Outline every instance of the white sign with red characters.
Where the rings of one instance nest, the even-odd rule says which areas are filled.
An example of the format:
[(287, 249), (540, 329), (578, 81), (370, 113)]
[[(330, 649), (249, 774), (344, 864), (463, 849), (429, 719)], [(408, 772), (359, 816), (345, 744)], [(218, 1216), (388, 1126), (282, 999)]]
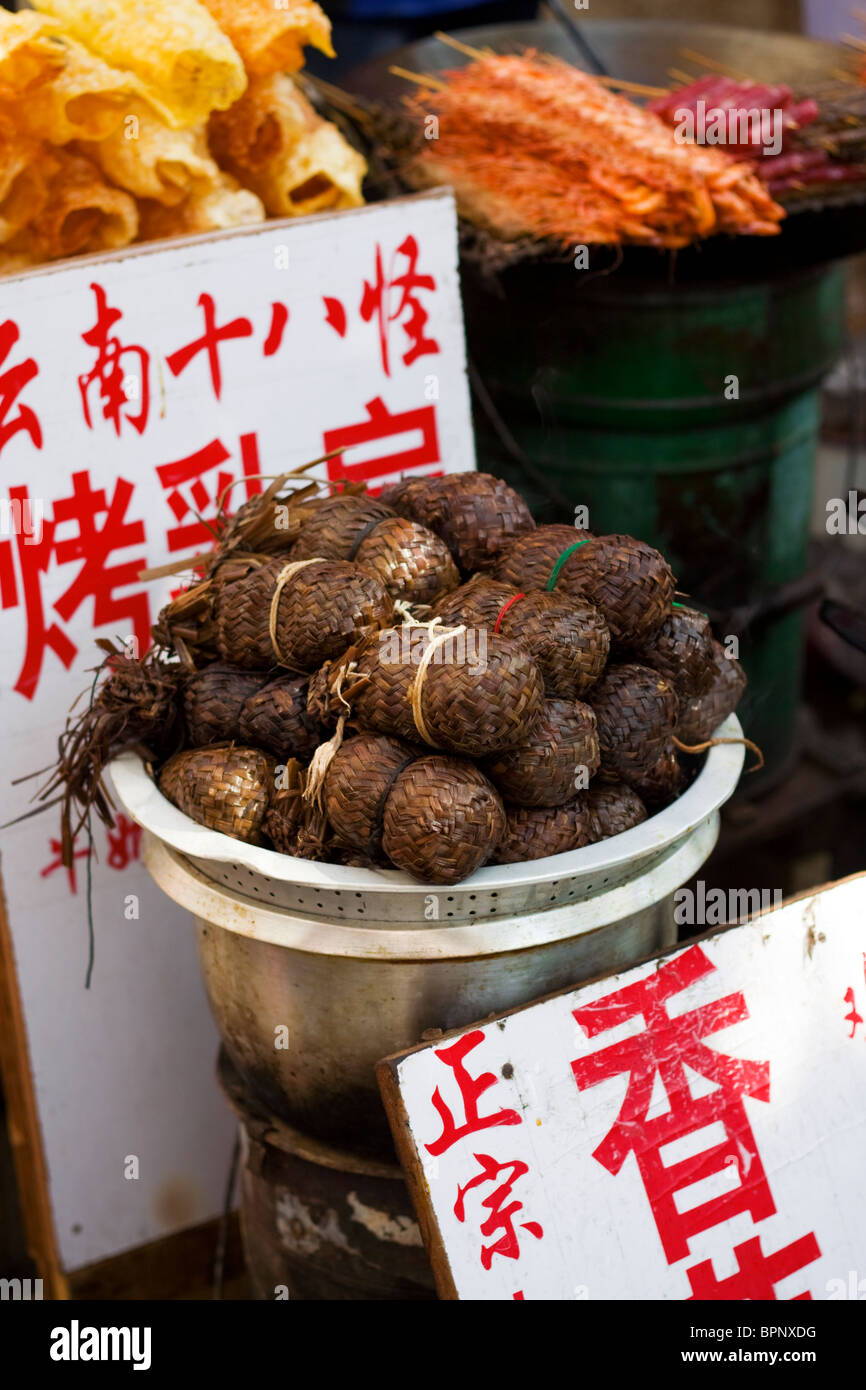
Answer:
[[(68, 710), (101, 659), (96, 636), (147, 647), (151, 622), (182, 578), (146, 584), (138, 573), (209, 547), (219, 498), (237, 478), (232, 507), (267, 487), (263, 479), (344, 447), (317, 475), (379, 483), (396, 475), (474, 469), (453, 197), (441, 191), (333, 215), (264, 224), (209, 237), (143, 245), (111, 256), (83, 258), (3, 281), (0, 308), (0, 644), (3, 659), (4, 821), (28, 810), (39, 779), (11, 788), (11, 783), (51, 763)], [(93, 847), (80, 837), (72, 870), (61, 866), (56, 810), (4, 831), (2, 871), (63, 1266), (72, 1268), (219, 1212), (231, 1148), (229, 1118), (211, 1075), (216, 1042), (205, 1008), (187, 919), (154, 888), (139, 861), (139, 830), (121, 814), (112, 832), (94, 820)], [(85, 883), (92, 874), (96, 952), (89, 992)], [(140, 1180), (125, 1180), (126, 1156), (140, 1157)]]
[(551, 1300), (802, 1300), (846, 1297), (852, 1287), (866, 1294), (866, 1207), (862, 1199), (866, 1130), (866, 875), (860, 875), (630, 970), (531, 1005), (379, 1064), (379, 1079), (443, 1296), (465, 1299)]

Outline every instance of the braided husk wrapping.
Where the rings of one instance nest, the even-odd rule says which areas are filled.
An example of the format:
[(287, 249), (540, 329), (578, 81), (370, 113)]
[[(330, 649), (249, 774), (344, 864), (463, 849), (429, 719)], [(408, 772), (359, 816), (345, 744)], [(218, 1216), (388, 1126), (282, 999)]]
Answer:
[(711, 626), (705, 614), (692, 608), (674, 606), (653, 638), (634, 655), (637, 661), (658, 671), (671, 682), (680, 700), (694, 699), (705, 693), (712, 684), (716, 673), (713, 652), (713, 636)]
[(370, 525), (396, 516), (395, 510), (378, 499), (365, 495), (351, 495), (339, 494), (322, 501), (305, 522), (291, 551), (291, 560), (320, 557), (333, 560), (349, 560), (360, 536)]
[(587, 828), (587, 843), (594, 844), (630, 829), (647, 819), (647, 810), (638, 794), (630, 787), (623, 783), (602, 784), (597, 781), (586, 793)]
[(492, 856), (506, 829), (505, 811), (496, 789), (471, 762), (440, 755), (429, 755), (412, 762), (396, 779), (385, 804), (382, 845), (391, 861), (423, 882), (452, 885), (471, 875)]
[(581, 786), (585, 786), (601, 765), (595, 713), (588, 705), (577, 702), (553, 699), (546, 701), (540, 717), (527, 739), (518, 746), (485, 761), (484, 769), (506, 801), (518, 806), (558, 806), (572, 800)]
[(339, 849), (324, 812), (304, 799), (306, 772), (296, 759), (291, 759), (279, 772), (276, 789), (263, 823), (263, 829), (277, 851), (293, 856), (318, 861), (332, 861), (339, 856)]
[(270, 681), (248, 697), (240, 714), (237, 733), (241, 740), (261, 748), (283, 761), (288, 757), (293, 757), (306, 764), (326, 735), (322, 726), (310, 716), (307, 710), (308, 677), (280, 676)]
[(714, 640), (712, 644), (712, 662), (713, 680), (707, 692), (695, 699), (681, 701), (677, 736), (682, 742), (691, 745), (699, 744), (711, 738), (720, 723), (737, 708), (747, 683), (746, 674), (738, 660), (726, 656), (722, 645)]
[(662, 809), (678, 797), (684, 789), (687, 781), (686, 774), (672, 742), (668, 742), (651, 767), (639, 776), (631, 778), (630, 785), (646, 806), (653, 812)]
[(676, 580), (670, 567), (660, 553), (646, 543), (625, 535), (614, 534), (594, 538), (576, 550), (566, 563), (556, 585), (557, 591), (589, 600), (600, 610), (608, 625), (614, 642), (631, 650), (639, 648), (652, 639), (670, 613), (676, 587)]
[[(492, 629), (499, 618), (499, 632), (521, 643), (530, 652), (542, 675), (547, 696), (575, 700), (592, 687), (603, 671), (609, 654), (610, 636), (604, 619), (592, 605), (533, 589), (518, 599), (519, 589), (484, 575), (478, 575), (438, 603), (432, 612), (446, 624), (462, 621)], [(510, 599), (515, 601), (502, 613)]]
[[(509, 639), (471, 628), (445, 638), (427, 667), (421, 688), (420, 707), (432, 747), (469, 756), (483, 756), (520, 743), (527, 737), (540, 714), (543, 702), (543, 682), (537, 667), (523, 647)], [(425, 647), (437, 639), (437, 629), (413, 625), (384, 631), (359, 654), (354, 675), (359, 684), (351, 702), (357, 722), (366, 728), (415, 742), (425, 742), (413, 718), (411, 692)]]
[(229, 585), (249, 575), (266, 564), (265, 557), (253, 555), (217, 556), (211, 565), (207, 577), (185, 590), (161, 610), (151, 630), (155, 646), (175, 652), (188, 670), (199, 669), (217, 660), (220, 655), (217, 643), (214, 610), (220, 594)]
[(275, 767), (272, 758), (257, 749), (226, 744), (182, 751), (171, 757), (161, 770), (158, 780), (159, 789), (172, 803), (198, 823), (237, 839), (252, 843), (261, 843), (261, 830), (274, 788)]
[(674, 689), (667, 680), (651, 668), (632, 663), (610, 666), (590, 693), (589, 700), (596, 714), (603, 769), (608, 779), (631, 780), (648, 773), (666, 747), (677, 719), (677, 703)]
[[(267, 677), (261, 674), (247, 673), (221, 662), (216, 662), (197, 672), (187, 680), (184, 692), (184, 711), (188, 746), (196, 747), (233, 740), (238, 736), (241, 716), (245, 701), (257, 692)], [(255, 737), (243, 740), (256, 744)]]
[(245, 669), (259, 669), (278, 664), (299, 673), (312, 671), (328, 659), (338, 655), (363, 636), (385, 625), (392, 618), (393, 604), (378, 578), (357, 566), (343, 561), (314, 562), (295, 572), (285, 584), (279, 597), (276, 623), (278, 652), (274, 651), (269, 629), (269, 615), (277, 581), (286, 561), (280, 556), (219, 592), (215, 609), (217, 643), (221, 657)]
[(585, 796), (580, 796), (563, 805), (552, 807), (524, 807), (506, 806), (506, 828), (504, 836), (491, 859), (491, 863), (502, 864), (524, 862), (548, 857), (580, 848), (589, 842), (589, 814)]
[(402, 517), (396, 516), (379, 524), (361, 543), (356, 554), (356, 562), (379, 577), (392, 597), (412, 604), (431, 605), (441, 596), (456, 588), (460, 581), (459, 572), (445, 543), (428, 528)]
[(323, 804), (328, 820), (342, 843), (374, 859), (381, 854), (385, 804), (397, 776), (418, 754), (406, 744), (384, 735), (361, 733), (341, 745), (328, 768), (323, 787)]
[(304, 527), (292, 551), (292, 559), (316, 557), (351, 560), (377, 575), (393, 598), (416, 604), (430, 604), (459, 584), (459, 575), (451, 555), (443, 541), (431, 530), (401, 516), (381, 501), (367, 496), (339, 496), (323, 502)]
[(528, 507), (521, 497), (501, 479), (485, 473), (468, 472), (437, 477), (423, 477), (406, 480), (383, 489), (381, 499), (403, 516), (434, 531), (443, 540), (462, 571), (467, 574), (490, 566), (507, 543), (514, 537), (533, 530), (535, 525)]
[[(534, 531), (510, 542), (504, 549), (493, 569), (493, 577), (520, 590), (538, 589), (545, 590), (558, 560), (567, 551), (579, 542), (591, 540), (591, 532), (564, 524), (550, 524), (537, 527)], [(566, 582), (572, 571), (573, 555), (565, 560), (555, 585), (569, 596), (575, 596), (579, 591)]]

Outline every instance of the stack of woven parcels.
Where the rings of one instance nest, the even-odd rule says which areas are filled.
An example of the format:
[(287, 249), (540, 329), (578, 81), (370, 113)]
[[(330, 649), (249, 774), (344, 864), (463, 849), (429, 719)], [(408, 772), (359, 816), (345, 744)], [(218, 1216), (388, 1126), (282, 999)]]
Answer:
[(65, 785), (66, 842), (72, 843), (72, 803), (111, 815), (100, 782), (104, 762), (121, 747), (145, 746), (162, 792), (193, 819), (218, 831), (289, 854), (360, 866), (397, 867), (432, 885), (457, 883), (483, 865), (537, 859), (582, 847), (625, 831), (679, 796), (718, 723), (735, 708), (746, 680), (740, 667), (714, 638), (705, 615), (675, 600), (675, 578), (660, 552), (627, 535), (596, 535), (564, 525), (536, 526), (522, 498), (496, 477), (472, 473), (404, 481), (373, 497), (351, 486), (322, 497), (313, 485), (287, 495), (280, 480), (225, 521), (219, 545), (201, 564), (200, 578), (164, 609), (154, 628), (155, 646), (139, 661), (112, 651), (95, 700), (64, 736), (56, 781)]

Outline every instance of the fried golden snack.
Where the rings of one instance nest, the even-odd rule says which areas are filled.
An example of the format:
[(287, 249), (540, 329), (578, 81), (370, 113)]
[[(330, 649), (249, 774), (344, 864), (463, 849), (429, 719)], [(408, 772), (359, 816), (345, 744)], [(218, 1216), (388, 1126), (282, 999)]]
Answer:
[(178, 204), (191, 189), (204, 190), (219, 183), (221, 171), (209, 152), (204, 125), (177, 131), (169, 127), (143, 102), (132, 104), (120, 127), (107, 138), (98, 142), (80, 142), (79, 147), (102, 171), (111, 182), (141, 198), (150, 198), (169, 206)]
[(261, 198), (269, 213), (278, 216), (299, 216), (326, 210), (362, 205), (361, 185), (367, 168), (364, 158), (352, 148), (334, 125), (321, 118), (290, 78), (280, 73), (270, 77), (251, 79), (247, 94), (227, 112), (213, 115), (209, 123), (211, 149), (221, 164)]
[(40, 142), (24, 137), (9, 117), (0, 115), (0, 244), (5, 245), (42, 210), (47, 200), (48, 182), (57, 171), (58, 165), (50, 150)]
[(55, 153), (58, 168), (49, 184), (46, 205), (20, 236), (33, 235), (33, 253), (37, 259), (47, 260), (122, 247), (134, 240), (138, 230), (138, 213), (135, 201), (130, 195), (106, 183), (99, 169), (82, 155), (59, 149)]
[(171, 208), (152, 200), (143, 200), (140, 204), (140, 240), (144, 241), (184, 235), (188, 235), (259, 223), (266, 220), (265, 208), (256, 195), (241, 186), (229, 175), (222, 173), (217, 184), (201, 192), (193, 191), (180, 203)]
[(0, 9), (0, 95), (19, 98), (35, 89), (65, 66), (66, 54), (56, 37), (59, 26), (55, 20), (26, 10), (14, 15)]
[(139, 95), (145, 92), (144, 84), (131, 72), (113, 68), (77, 41), (62, 36), (56, 41), (66, 58), (63, 66), (52, 74), (22, 101), (13, 106), (0, 95), (0, 104), (6, 112), (14, 115), (17, 124), (30, 135), (57, 144), (66, 144), (75, 139), (100, 140), (107, 138), (119, 127)]
[(24, 250), (13, 250), (3, 247), (0, 251), (0, 276), (7, 276), (17, 274), (34, 266), (41, 263), (39, 257), (35, 256)]
[(58, 19), (66, 32), (114, 67), (131, 71), (143, 82), (147, 99), (169, 124), (176, 127), (194, 125), (204, 120), (212, 109), (226, 109), (244, 93), (247, 78), (239, 55), (207, 9), (197, 0), (35, 0), (36, 8)]
[(284, 0), (280, 5), (274, 0), (202, 0), (240, 55), (249, 74), (260, 75), (296, 71), (304, 64), (303, 46), (311, 45), (330, 57), (335, 56), (331, 41), (331, 22), (315, 0)]

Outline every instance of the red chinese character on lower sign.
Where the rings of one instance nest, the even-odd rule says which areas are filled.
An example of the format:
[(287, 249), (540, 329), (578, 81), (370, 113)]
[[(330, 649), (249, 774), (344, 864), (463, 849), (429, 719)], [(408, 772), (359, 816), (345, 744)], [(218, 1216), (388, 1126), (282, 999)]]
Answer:
[[(518, 1238), (514, 1226), (515, 1216), (524, 1208), (521, 1201), (513, 1201), (507, 1206), (503, 1205), (511, 1195), (514, 1183), (529, 1171), (527, 1164), (519, 1159), (500, 1163), (488, 1155), (475, 1153), (474, 1157), (480, 1166), (480, 1172), (459, 1189), (454, 1211), (459, 1221), (465, 1221), (465, 1196), (467, 1192), (489, 1182), (495, 1182), (501, 1173), (509, 1172), (510, 1176), (482, 1201), (482, 1205), (490, 1211), (490, 1215), (480, 1227), (481, 1233), (488, 1238), (501, 1229), (502, 1235), (493, 1245), (482, 1246), (480, 1259), (485, 1271), (490, 1269), (494, 1255), (498, 1254), (511, 1259), (518, 1259), (520, 1254)], [(539, 1222), (519, 1222), (521, 1227), (538, 1239), (542, 1238), (543, 1230)]]
[[(775, 1213), (775, 1206), (743, 1103), (744, 1095), (769, 1102), (769, 1064), (735, 1059), (705, 1046), (704, 1037), (749, 1018), (745, 1000), (740, 992), (670, 1018), (666, 1006), (672, 997), (716, 968), (698, 945), (663, 964), (649, 976), (574, 1011), (574, 1017), (589, 1038), (643, 1015), (645, 1030), (571, 1063), (580, 1091), (627, 1071), (628, 1086), (617, 1121), (592, 1155), (612, 1174), (618, 1173), (629, 1153), (634, 1153), (669, 1264), (689, 1254), (689, 1238), (741, 1212), (749, 1211), (756, 1222)], [(677, 1193), (710, 1177), (723, 1178), (733, 1170), (738, 1180), (736, 1187), (682, 1212), (677, 1209)], [(666, 1147), (688, 1135), (721, 1124), (725, 1137), (678, 1161), (662, 1156)], [(657, 1076), (663, 1086), (670, 1109), (652, 1118), (648, 1117)], [(716, 1085), (711, 1092), (696, 1098), (690, 1088), (686, 1067)]]
[(512, 1109), (500, 1109), (486, 1116), (479, 1115), (479, 1100), (498, 1080), (493, 1073), (483, 1073), (477, 1078), (472, 1078), (465, 1065), (465, 1057), (484, 1040), (483, 1030), (478, 1029), (465, 1035), (449, 1047), (434, 1050), (437, 1058), (451, 1068), (460, 1093), (464, 1116), (463, 1123), (457, 1124), (437, 1085), (431, 1100), (443, 1123), (443, 1132), (437, 1140), (425, 1146), (430, 1154), (435, 1157), (445, 1152), (461, 1138), (497, 1126), (521, 1124), (521, 1116)]
[(395, 438), (413, 432), (420, 431), (421, 441), (398, 452), (378, 454), (361, 462), (351, 464), (337, 457), (328, 462), (330, 478), (365, 481), (385, 475), (404, 472), (439, 462), (440, 456), (435, 410), (433, 404), (392, 415), (379, 396), (364, 405), (369, 419), (360, 423), (327, 431), (324, 435), (324, 452), (331, 452)]
[[(96, 349), (96, 361), (88, 374), (77, 377), (87, 426), (93, 429), (89, 395), (93, 385), (98, 384), (103, 418), (113, 424), (116, 435), (120, 435), (122, 418), (142, 434), (148, 422), (150, 397), (149, 376), (149, 354), (143, 347), (136, 345), (123, 345), (119, 337), (110, 332), (122, 317), (122, 311), (109, 306), (105, 290), (95, 281), (90, 287), (96, 296), (96, 321), (93, 327), (82, 335), (83, 341)], [(123, 407), (140, 398), (139, 409), (123, 413)], [(134, 358), (135, 370), (124, 371), (123, 362), (126, 357), (128, 366)], [(135, 383), (136, 396), (127, 393), (127, 387), (132, 388)]]
[[(43, 440), (41, 426), (33, 409), (27, 405), (18, 403), (20, 392), (38, 375), (39, 367), (33, 358), (27, 358), (14, 366), (10, 366), (0, 374), (0, 452), (16, 433), (22, 431), (26, 432), (37, 449), (41, 449)], [(8, 318), (0, 326), (0, 367), (2, 367), (19, 338), (20, 334), (17, 324)], [(17, 413), (8, 419), (12, 407), (17, 402), (18, 406)]]
[[(422, 355), (437, 354), (440, 350), (436, 340), (425, 335), (429, 315), (419, 299), (419, 291), (435, 291), (436, 283), (432, 276), (418, 273), (419, 248), (415, 237), (410, 234), (403, 241), (392, 258), (389, 274), (385, 276), (381, 246), (376, 244), (375, 283), (365, 282), (360, 308), (361, 317), (366, 322), (376, 319), (383, 369), (386, 375), (390, 375), (389, 341), (391, 324), (399, 323), (410, 344), (402, 357), (404, 365), (409, 366)], [(394, 263), (398, 257), (403, 257), (409, 263), (402, 274), (394, 274)], [(394, 291), (400, 292), (396, 305), (392, 309), (392, 295)]]
[[(814, 1234), (810, 1233), (772, 1254), (764, 1255), (761, 1248), (761, 1238), (757, 1236), (734, 1247), (738, 1267), (736, 1274), (720, 1279), (716, 1278), (711, 1260), (702, 1261), (687, 1271), (692, 1293), (689, 1301), (730, 1300), (737, 1301), (776, 1300), (775, 1284), (800, 1270), (820, 1257), (821, 1252)], [(793, 1301), (811, 1301), (811, 1293), (807, 1291), (794, 1296)]]
[[(169, 529), (166, 534), (169, 552), (208, 545), (215, 540), (218, 521), (216, 510), (221, 502), (227, 499), (227, 490), (237, 477), (234, 471), (220, 467), (232, 457), (219, 439), (215, 439), (194, 453), (158, 467), (156, 471), (163, 488), (168, 492), (167, 503), (180, 525)], [(247, 499), (262, 491), (261, 483), (256, 476), (261, 472), (256, 433), (243, 434), (239, 440), (242, 472)], [(204, 476), (215, 471), (216, 475), (209, 488), (205, 483)], [(214, 508), (210, 520), (204, 515), (209, 508)], [(180, 491), (188, 486), (188, 492)]]
[[(138, 574), (146, 562), (144, 553), (119, 564), (108, 563), (114, 552), (145, 544), (144, 523), (128, 519), (126, 514), (134, 492), (134, 485), (121, 478), (116, 480), (110, 502), (104, 489), (93, 489), (86, 469), (72, 475), (72, 494), (53, 503), (53, 518), (44, 521), (38, 543), (20, 533), (12, 540), (0, 541), (0, 598), (5, 609), (19, 606), (19, 586), (23, 592), (27, 629), (24, 658), (14, 689), (30, 700), (35, 695), (46, 652), (51, 649), (67, 670), (77, 654), (77, 647), (55, 621), (47, 622), (42, 587), (52, 561), (59, 567), (77, 564), (79, 568), (71, 583), (51, 606), (59, 618), (67, 624), (89, 597), (93, 599), (93, 626), (127, 629), (130, 625), (140, 653), (148, 647), (150, 622), (148, 595), (144, 590), (118, 595), (116, 591), (138, 583)], [(10, 498), (23, 506), (29, 501), (26, 487), (10, 488)], [(16, 577), (15, 556), (20, 574)]]

